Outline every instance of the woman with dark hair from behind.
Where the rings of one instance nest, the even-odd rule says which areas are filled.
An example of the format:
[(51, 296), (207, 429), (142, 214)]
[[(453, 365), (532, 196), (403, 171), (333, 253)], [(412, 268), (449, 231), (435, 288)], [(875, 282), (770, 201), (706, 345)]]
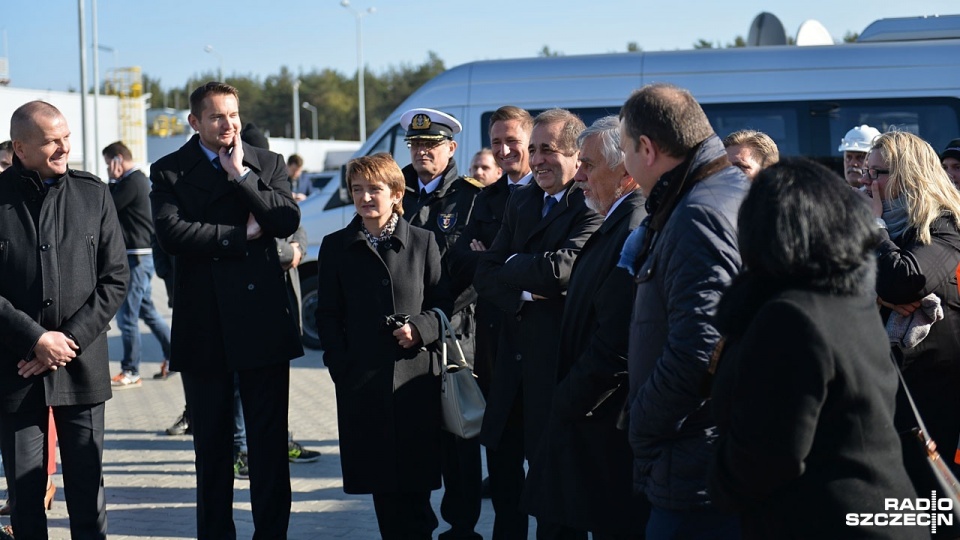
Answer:
[(804, 159), (789, 158), (759, 173), (739, 212), (739, 241), (745, 269), (722, 298), (716, 324), (724, 336), (715, 359), (712, 395), (719, 433), (715, 465), (710, 475), (710, 493), (718, 505), (742, 513), (743, 538), (928, 538), (923, 527), (852, 527), (847, 524), (848, 514), (884, 512), (884, 499), (917, 497), (904, 469), (899, 439), (893, 423), (894, 399), (898, 385), (883, 326), (877, 314), (873, 286), (876, 265), (873, 252), (878, 236), (868, 205), (843, 180), (823, 166)]
[[(878, 272), (876, 291), (883, 305), (882, 314), (891, 337), (892, 348), (930, 437), (935, 441), (956, 475), (960, 474), (960, 468), (952, 459), (960, 434), (960, 294), (957, 287), (957, 268), (960, 261), (960, 194), (941, 167), (939, 156), (929, 144), (915, 135), (904, 132), (888, 132), (876, 139), (864, 163), (863, 183), (871, 190), (873, 215), (881, 219), (881, 240), (877, 246)], [(898, 428), (903, 431), (916, 425), (911, 409), (901, 400), (896, 417)], [(902, 335), (911, 318), (915, 321), (937, 321), (923, 325), (926, 335), (919, 341), (910, 333)], [(927, 472), (926, 463), (909, 461), (907, 465), (914, 479)], [(917, 491), (938, 487), (931, 484), (917, 484)]]

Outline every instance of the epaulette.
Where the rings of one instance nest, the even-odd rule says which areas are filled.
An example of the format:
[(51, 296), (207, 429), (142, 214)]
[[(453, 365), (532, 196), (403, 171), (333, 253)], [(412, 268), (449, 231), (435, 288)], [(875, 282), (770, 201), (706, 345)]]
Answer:
[(89, 180), (91, 180), (100, 183), (105, 183), (98, 176), (94, 174), (87, 171), (72, 169), (68, 169), (67, 176)]
[(482, 189), (485, 187), (483, 183), (476, 179), (472, 177), (468, 176), (463, 176), (462, 178), (467, 182), (472, 185), (478, 188)]

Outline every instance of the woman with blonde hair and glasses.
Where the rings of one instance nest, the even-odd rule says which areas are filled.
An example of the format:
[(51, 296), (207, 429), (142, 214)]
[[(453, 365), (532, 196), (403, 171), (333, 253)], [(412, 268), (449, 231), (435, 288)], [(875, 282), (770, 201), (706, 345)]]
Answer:
[[(882, 237), (877, 247), (878, 272), (876, 289), (895, 357), (930, 435), (935, 440), (957, 474), (960, 468), (952, 459), (960, 434), (960, 294), (957, 283), (957, 269), (960, 262), (960, 195), (941, 166), (939, 156), (929, 144), (915, 135), (904, 132), (888, 132), (876, 139), (865, 161), (862, 181), (868, 188)], [(910, 407), (901, 402), (897, 411), (897, 426), (902, 431), (916, 426)], [(916, 480), (922, 471), (914, 468), (910, 474)]]
[(319, 287), (316, 319), (325, 362), (336, 388), (339, 440), (344, 492), (352, 494), (371, 494), (383, 539), (429, 539), (438, 522), (430, 504), (430, 491), (440, 488), (440, 379), (427, 349), (440, 335), (440, 323), (432, 307), (450, 314), (453, 304), (441, 275), (441, 257), (433, 233), (410, 225), (401, 218), (405, 181), (400, 168), (388, 153), (355, 158), (347, 164), (346, 179), (358, 215), (348, 225), (324, 238), (319, 252)]

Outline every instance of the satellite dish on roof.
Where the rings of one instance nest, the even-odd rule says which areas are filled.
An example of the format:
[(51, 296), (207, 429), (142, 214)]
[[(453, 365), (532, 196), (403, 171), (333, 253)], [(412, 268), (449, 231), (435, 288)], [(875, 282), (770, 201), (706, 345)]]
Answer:
[(762, 12), (755, 17), (750, 27), (747, 40), (747, 46), (787, 45), (786, 33), (780, 20), (773, 14), (766, 12)]
[(829, 45), (833, 45), (834, 41), (832, 37), (825, 27), (817, 20), (810, 19), (802, 23), (798, 30), (796, 40), (796, 45), (801, 46)]

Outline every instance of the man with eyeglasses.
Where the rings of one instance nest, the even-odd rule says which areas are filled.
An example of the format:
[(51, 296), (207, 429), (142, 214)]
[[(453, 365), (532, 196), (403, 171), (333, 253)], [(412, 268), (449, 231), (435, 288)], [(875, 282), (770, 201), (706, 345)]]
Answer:
[(860, 125), (849, 130), (842, 139), (838, 149), (843, 155), (843, 167), (846, 180), (850, 186), (859, 189), (862, 170), (866, 156), (873, 142), (880, 134), (879, 130), (867, 125)]
[[(400, 124), (407, 127), (406, 139), (411, 153), (411, 163), (402, 170), (407, 183), (403, 201), (403, 216), (410, 224), (432, 231), (438, 243), (444, 272), (450, 277), (448, 253), (457, 241), (471, 217), (475, 198), (484, 185), (478, 181), (459, 174), (454, 156), (457, 146), (454, 136), (462, 130), (461, 123), (449, 114), (428, 108), (418, 108), (404, 112)], [(441, 432), (441, 470), (444, 487), (440, 516), (452, 527), (438, 536), (444, 540), (482, 538), (474, 529), (479, 518), (481, 506), (481, 478), (482, 472), (479, 438), (463, 439), (450, 433)], [(474, 336), (474, 306), (477, 296), (471, 287), (458, 295), (450, 318), (471, 368), (473, 364)]]

